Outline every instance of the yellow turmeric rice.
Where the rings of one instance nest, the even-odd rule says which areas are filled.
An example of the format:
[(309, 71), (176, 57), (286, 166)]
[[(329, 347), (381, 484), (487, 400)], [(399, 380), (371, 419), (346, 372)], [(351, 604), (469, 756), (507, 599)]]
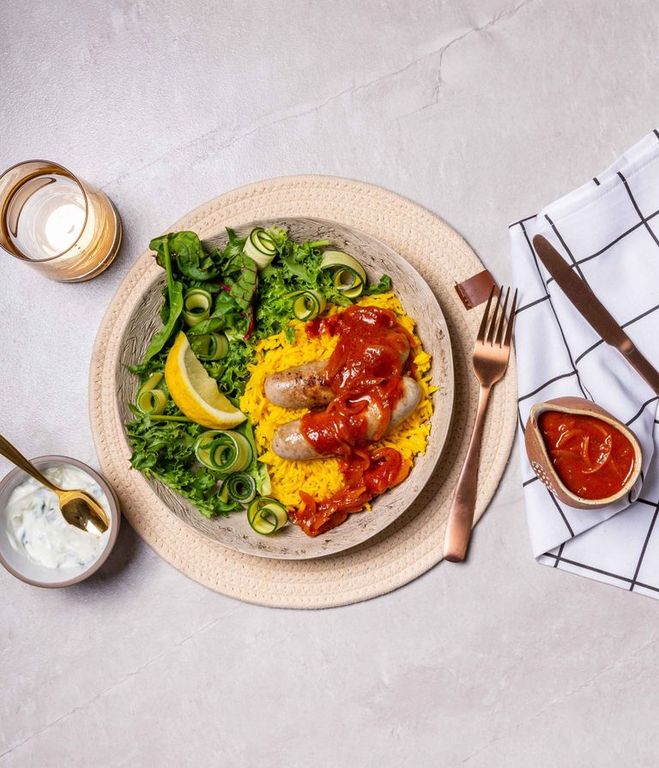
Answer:
[[(316, 499), (324, 499), (342, 488), (344, 483), (338, 460), (333, 458), (305, 461), (293, 461), (282, 459), (270, 450), (274, 432), (281, 425), (306, 413), (306, 409), (288, 409), (274, 405), (267, 400), (264, 393), (264, 382), (269, 375), (293, 366), (329, 358), (337, 343), (337, 338), (324, 334), (316, 338), (308, 338), (304, 323), (293, 320), (294, 340), (288, 341), (285, 331), (264, 339), (257, 344), (255, 360), (249, 365), (250, 378), (240, 402), (241, 410), (249, 415), (255, 428), (255, 437), (260, 461), (267, 465), (272, 483), (272, 495), (288, 506), (298, 506), (300, 502), (299, 491), (303, 490)], [(431, 356), (424, 351), (416, 334), (414, 320), (406, 314), (400, 302), (393, 292), (362, 298), (359, 305), (383, 307), (394, 311), (401, 325), (413, 335), (416, 343), (412, 353), (415, 373), (422, 392), (420, 403), (413, 413), (389, 434), (380, 444), (394, 447), (408, 460), (425, 451), (430, 431), (430, 420), (433, 410), (431, 394), (438, 389), (430, 384)], [(335, 314), (340, 308), (333, 306), (327, 314)]]

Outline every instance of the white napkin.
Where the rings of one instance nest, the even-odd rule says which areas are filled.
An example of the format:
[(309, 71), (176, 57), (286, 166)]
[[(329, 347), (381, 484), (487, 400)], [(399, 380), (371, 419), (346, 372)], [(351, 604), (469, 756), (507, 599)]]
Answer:
[[(604, 172), (586, 184), (544, 208), (539, 214), (517, 222), (510, 227), (514, 281), (521, 293), (515, 331), (519, 384), (519, 431), (525, 500), (533, 553), (538, 562), (659, 598), (659, 431), (657, 417), (657, 396), (616, 350), (605, 343), (575, 309), (537, 259), (530, 243), (536, 234), (543, 234), (577, 270), (643, 353), (659, 369), (659, 133), (655, 130), (624, 154)], [(589, 397), (631, 427), (643, 449), (643, 477), (626, 499), (613, 506), (593, 511), (573, 509), (558, 502), (536, 478), (529, 465), (523, 443), (523, 430), (532, 404), (560, 396)]]

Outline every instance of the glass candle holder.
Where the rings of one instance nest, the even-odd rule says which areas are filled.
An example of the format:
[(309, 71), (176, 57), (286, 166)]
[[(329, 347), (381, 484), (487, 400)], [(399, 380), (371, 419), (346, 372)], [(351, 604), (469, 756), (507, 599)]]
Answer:
[(50, 278), (62, 282), (79, 282), (91, 279), (105, 270), (113, 261), (119, 249), (122, 233), (121, 223), (115, 207), (104, 193), (94, 188), (57, 163), (39, 160), (31, 160), (12, 166), (0, 176), (0, 247)]

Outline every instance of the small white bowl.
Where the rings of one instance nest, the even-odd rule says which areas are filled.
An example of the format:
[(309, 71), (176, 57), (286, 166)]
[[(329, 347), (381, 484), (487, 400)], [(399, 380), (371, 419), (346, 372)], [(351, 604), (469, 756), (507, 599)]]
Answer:
[(56, 466), (65, 465), (75, 466), (90, 475), (98, 484), (104, 492), (108, 501), (110, 522), (109, 533), (106, 543), (96, 559), (86, 566), (79, 568), (54, 569), (36, 564), (25, 555), (14, 548), (9, 539), (7, 528), (8, 522), (6, 508), (9, 497), (15, 488), (24, 482), (28, 476), (21, 470), (17, 468), (9, 472), (0, 482), (0, 563), (15, 577), (31, 585), (48, 588), (64, 587), (81, 582), (97, 571), (109, 555), (117, 539), (121, 518), (118, 500), (112, 488), (96, 471), (78, 460), (63, 456), (52, 455), (39, 457), (31, 460), (40, 471)]

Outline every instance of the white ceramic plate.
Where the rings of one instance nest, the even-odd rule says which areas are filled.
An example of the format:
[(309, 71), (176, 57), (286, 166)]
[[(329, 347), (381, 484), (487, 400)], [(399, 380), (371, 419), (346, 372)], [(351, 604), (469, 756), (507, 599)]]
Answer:
[[(431, 420), (432, 427), (426, 454), (417, 458), (408, 478), (402, 484), (375, 499), (371, 511), (351, 515), (347, 521), (333, 530), (314, 538), (307, 537), (297, 526), (290, 525), (273, 536), (260, 536), (251, 529), (244, 513), (235, 513), (226, 518), (207, 519), (184, 499), (153, 478), (148, 481), (155, 494), (184, 522), (206, 537), (246, 554), (283, 559), (306, 559), (334, 554), (361, 544), (387, 527), (409, 507), (428, 481), (439, 459), (449, 434), (454, 394), (453, 364), (449, 334), (439, 303), (427, 283), (411, 265), (386, 245), (371, 237), (337, 223), (309, 218), (289, 218), (251, 222), (235, 229), (244, 236), (255, 225), (286, 227), (296, 241), (330, 239), (337, 248), (353, 255), (362, 263), (370, 280), (375, 281), (385, 272), (391, 276), (394, 290), (408, 314), (416, 320), (418, 334), (426, 351), (432, 355), (432, 381), (440, 390), (433, 395), (434, 411)], [(135, 308), (126, 328), (122, 361), (126, 366), (139, 362), (154, 331), (160, 326), (159, 311), (164, 274), (155, 279)], [(129, 406), (136, 394), (138, 380), (122, 367), (117, 375), (122, 379), (117, 387), (119, 414), (124, 422), (131, 418)], [(227, 241), (224, 232), (220, 230), (217, 235), (205, 240), (222, 245)]]

